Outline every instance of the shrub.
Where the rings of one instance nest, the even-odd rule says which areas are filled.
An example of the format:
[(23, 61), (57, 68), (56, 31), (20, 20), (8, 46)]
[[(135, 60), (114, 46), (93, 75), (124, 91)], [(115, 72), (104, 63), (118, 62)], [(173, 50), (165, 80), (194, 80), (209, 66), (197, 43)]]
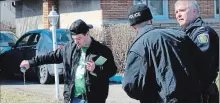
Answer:
[(134, 39), (135, 34), (136, 34), (128, 24), (107, 24), (109, 25), (104, 25), (102, 28), (102, 30), (99, 29), (95, 29), (91, 30), (91, 32), (92, 36), (96, 39), (100, 41), (104, 44), (111, 48), (114, 56), (115, 62), (118, 68), (118, 73), (123, 73), (125, 68), (125, 64), (127, 55), (127, 52)]

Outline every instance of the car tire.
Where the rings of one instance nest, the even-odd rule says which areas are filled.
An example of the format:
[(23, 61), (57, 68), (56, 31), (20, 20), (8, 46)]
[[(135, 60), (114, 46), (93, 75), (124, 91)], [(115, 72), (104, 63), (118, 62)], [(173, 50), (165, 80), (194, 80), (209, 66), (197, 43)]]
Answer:
[(38, 80), (40, 84), (51, 84), (53, 81), (53, 76), (50, 75), (48, 71), (48, 66), (46, 65), (43, 65), (39, 66), (38, 76)]

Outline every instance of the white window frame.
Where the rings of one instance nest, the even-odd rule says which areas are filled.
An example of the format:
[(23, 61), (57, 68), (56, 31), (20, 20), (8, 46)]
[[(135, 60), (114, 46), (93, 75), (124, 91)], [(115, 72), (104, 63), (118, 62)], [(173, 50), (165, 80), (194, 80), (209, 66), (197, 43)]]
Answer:
[[(214, 0), (214, 8), (215, 18), (219, 18), (219, 14), (217, 14), (216, 9), (217, 5), (220, 5), (216, 3), (216, 0)], [(220, 3), (220, 0), (219, 1)], [(219, 10), (219, 12), (220, 12), (220, 11)]]
[[(153, 20), (168, 20), (169, 19), (169, 13), (168, 13), (168, 0), (163, 0), (163, 7), (165, 7), (163, 8), (163, 12), (164, 14), (163, 15), (153, 15)], [(146, 2), (147, 0), (141, 0), (143, 4), (146, 4)], [(136, 2), (135, 2), (136, 0), (133, 0), (133, 5), (136, 5)], [(149, 1), (149, 0), (148, 0)], [(149, 3), (149, 2), (148, 3)], [(149, 4), (148, 5), (149, 5)]]

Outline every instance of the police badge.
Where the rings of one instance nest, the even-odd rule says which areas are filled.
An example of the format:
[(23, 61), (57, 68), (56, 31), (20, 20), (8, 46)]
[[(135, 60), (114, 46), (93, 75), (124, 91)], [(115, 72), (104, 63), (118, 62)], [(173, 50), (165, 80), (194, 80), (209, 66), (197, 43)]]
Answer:
[(202, 43), (208, 43), (209, 41), (209, 37), (208, 33), (203, 33), (199, 35), (198, 38), (199, 42)]

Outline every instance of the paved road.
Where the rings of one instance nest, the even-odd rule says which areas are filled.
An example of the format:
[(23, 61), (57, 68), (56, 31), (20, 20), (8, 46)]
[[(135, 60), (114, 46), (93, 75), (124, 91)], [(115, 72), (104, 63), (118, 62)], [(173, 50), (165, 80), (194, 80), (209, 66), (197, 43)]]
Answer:
[[(0, 83), (2, 89), (5, 88), (9, 88), (21, 90), (31, 92), (38, 93), (42, 93), (42, 95), (49, 96), (51, 96), (55, 98), (55, 86), (54, 84), (50, 85), (44, 85), (38, 84), (35, 82), (26, 82), (26, 85), (24, 85), (23, 81), (19, 80), (2, 80)], [(110, 87), (109, 91), (109, 95), (106, 102), (109, 103), (138, 103), (138, 101), (133, 99), (129, 98), (123, 90), (122, 91), (121, 84), (111, 84)], [(63, 84), (60, 84), (59, 89), (60, 87), (60, 98), (63, 99), (62, 93), (63, 91)], [(51, 93), (52, 92), (54, 93)]]

